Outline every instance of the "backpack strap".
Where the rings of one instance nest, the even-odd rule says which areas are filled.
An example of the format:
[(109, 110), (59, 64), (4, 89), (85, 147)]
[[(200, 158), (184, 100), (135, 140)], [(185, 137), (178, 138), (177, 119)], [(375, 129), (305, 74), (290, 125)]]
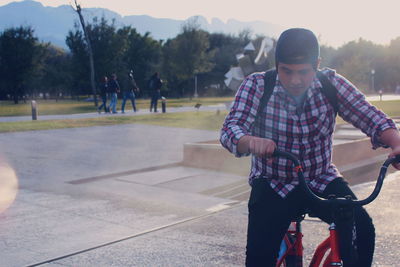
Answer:
[[(329, 102), (332, 106), (334, 110), (336, 116), (338, 112), (338, 108), (337, 89), (321, 71), (317, 71), (317, 77), (321, 83), (322, 87), (321, 92), (327, 97)], [(272, 69), (265, 72), (264, 83), (264, 92), (259, 105), (257, 113), (258, 115), (264, 109), (270, 98), (273, 92), (276, 82), (277, 73), (275, 69)]]
[(317, 76), (322, 85), (322, 87), (321, 92), (327, 97), (329, 102), (332, 106), (334, 110), (336, 116), (338, 112), (338, 106), (337, 89), (321, 71), (317, 71)]
[(268, 102), (271, 96), (276, 83), (276, 81), (277, 73), (275, 69), (272, 69), (265, 72), (264, 81), (264, 90), (262, 98), (261, 98), (257, 113), (258, 114), (260, 114)]

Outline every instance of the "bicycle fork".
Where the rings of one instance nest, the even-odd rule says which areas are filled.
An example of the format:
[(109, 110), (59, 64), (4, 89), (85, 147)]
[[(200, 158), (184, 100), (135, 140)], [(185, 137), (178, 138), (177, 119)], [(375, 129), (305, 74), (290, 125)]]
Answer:
[(301, 221), (291, 222), (291, 223), (287, 232), (281, 243), (281, 248), (277, 262), (276, 267), (280, 266), (293, 267), (303, 267), (303, 251), (302, 238), (303, 236), (301, 228)]
[(328, 249), (330, 249), (330, 251), (324, 263), (323, 267), (336, 266), (343, 266), (341, 260), (339, 248), (339, 241), (338, 232), (337, 232), (335, 223), (331, 223), (329, 228), (330, 234), (330, 236), (320, 244), (316, 250), (312, 259), (310, 263), (310, 267), (315, 267), (320, 266), (321, 261), (323, 260), (324, 256)]

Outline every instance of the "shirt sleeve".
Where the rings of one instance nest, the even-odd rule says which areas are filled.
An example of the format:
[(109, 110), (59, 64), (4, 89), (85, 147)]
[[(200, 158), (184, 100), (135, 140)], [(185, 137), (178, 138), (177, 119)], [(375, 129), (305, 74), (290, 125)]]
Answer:
[(380, 137), (383, 131), (392, 128), (397, 130), (396, 124), (385, 113), (378, 109), (366, 100), (365, 95), (358, 90), (352, 83), (340, 75), (332, 71), (329, 78), (338, 91), (338, 104), (339, 108), (338, 113), (344, 120), (350, 123), (371, 138), (372, 148), (376, 149), (380, 147), (388, 147), (382, 142)]
[(221, 132), (220, 139), (221, 145), (237, 157), (246, 156), (250, 153), (240, 153), (237, 148), (238, 143), (240, 138), (246, 135), (251, 135), (253, 126), (258, 109), (259, 103), (263, 93), (264, 85), (263, 75), (259, 73), (251, 75), (244, 80), (237, 91), (235, 98), (230, 111), (225, 119)]

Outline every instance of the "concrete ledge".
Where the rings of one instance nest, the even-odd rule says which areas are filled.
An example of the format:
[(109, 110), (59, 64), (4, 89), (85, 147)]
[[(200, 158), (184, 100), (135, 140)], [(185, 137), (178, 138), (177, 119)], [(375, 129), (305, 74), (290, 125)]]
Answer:
[(240, 175), (248, 175), (249, 171), (250, 161), (250, 157), (237, 158), (221, 146), (218, 141), (208, 141), (210, 142), (192, 143), (188, 143), (184, 144), (183, 165), (186, 166), (192, 167), (209, 169), (223, 172), (234, 173)]
[[(369, 137), (364, 139), (356, 140), (342, 144), (334, 145), (333, 157), (333, 161), (348, 181), (352, 184), (356, 184), (373, 180), (377, 178), (380, 166), (387, 156), (388, 150), (384, 149), (372, 150)], [(249, 172), (250, 162), (250, 157), (237, 158), (230, 153), (221, 146), (217, 140), (197, 143), (188, 143), (184, 145), (184, 154), (183, 165), (192, 167), (209, 169), (224, 172), (247, 176)]]

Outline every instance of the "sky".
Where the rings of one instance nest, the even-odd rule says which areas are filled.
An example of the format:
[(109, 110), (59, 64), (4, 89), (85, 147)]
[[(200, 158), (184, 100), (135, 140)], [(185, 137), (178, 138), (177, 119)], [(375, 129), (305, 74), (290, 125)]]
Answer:
[[(215, 17), (225, 21), (232, 18), (242, 21), (252, 21), (259, 20), (287, 27), (302, 27), (310, 29), (319, 37), (322, 44), (330, 45), (337, 47), (347, 42), (361, 38), (380, 44), (389, 44), (392, 39), (400, 36), (400, 0), (336, 0), (332, 1), (320, 0), (249, 0), (243, 1), (221, 0), (159, 0), (145, 1), (109, 0), (78, 0), (82, 7), (100, 7), (109, 9), (123, 15), (148, 15), (159, 18), (185, 19), (192, 16), (201, 15), (210, 20)], [(57, 6), (71, 3), (71, 0), (39, 0), (44, 6)], [(14, 1), (6, 0), (0, 0), (0, 6)]]

